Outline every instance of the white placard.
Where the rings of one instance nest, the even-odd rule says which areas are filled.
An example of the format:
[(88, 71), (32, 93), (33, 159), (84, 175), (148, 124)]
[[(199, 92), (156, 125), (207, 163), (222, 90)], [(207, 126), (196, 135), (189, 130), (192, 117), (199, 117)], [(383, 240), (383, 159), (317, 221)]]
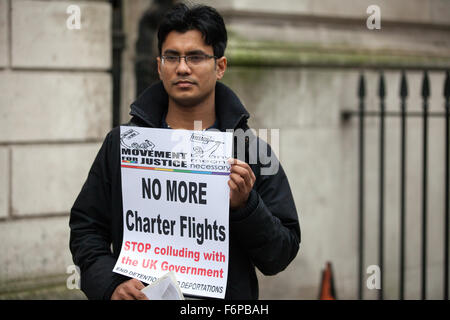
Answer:
[(174, 272), (183, 294), (205, 297), (224, 298), (226, 289), (229, 253), (229, 190), (228, 183), (230, 166), (227, 160), (231, 157), (232, 143), (232, 134), (223, 132), (159, 129), (122, 126), (120, 151), (123, 207), (123, 240), (121, 252), (113, 271), (125, 275), (138, 279), (146, 283), (151, 283), (170, 271)]

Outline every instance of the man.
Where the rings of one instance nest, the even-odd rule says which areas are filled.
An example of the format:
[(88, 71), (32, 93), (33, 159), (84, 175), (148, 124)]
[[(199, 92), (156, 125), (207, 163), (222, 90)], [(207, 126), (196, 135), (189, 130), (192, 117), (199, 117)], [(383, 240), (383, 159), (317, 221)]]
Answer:
[[(224, 131), (228, 129), (248, 129), (247, 122), (249, 115), (235, 94), (226, 86), (218, 82), (223, 76), (227, 66), (227, 61), (224, 55), (227, 39), (226, 29), (222, 18), (215, 9), (205, 6), (188, 7), (181, 3), (168, 12), (158, 31), (158, 47), (161, 54), (157, 59), (160, 82), (147, 89), (131, 106), (132, 119), (128, 125), (172, 129), (194, 129), (194, 121), (201, 121), (202, 129), (213, 128)], [(233, 158), (229, 182), (230, 192), (230, 224), (229, 271), (225, 299), (258, 299), (258, 287), (255, 266), (265, 275), (273, 275), (285, 269), (298, 253), (300, 238), (300, 229), (296, 209), (286, 175), (281, 166), (271, 174), (262, 174), (263, 166), (259, 160), (249, 164)], [(93, 164), (86, 181), (71, 211), (70, 224), (71, 231), (70, 246), (74, 261), (81, 268), (81, 288), (90, 299), (146, 299), (140, 290), (145, 286), (140, 281), (117, 274), (112, 271), (121, 249), (123, 232), (123, 221), (119, 146), (120, 128), (114, 128), (107, 136)], [(239, 153), (239, 145), (235, 145), (235, 158), (249, 159), (249, 145), (271, 149), (248, 131), (244, 148), (246, 156)]]

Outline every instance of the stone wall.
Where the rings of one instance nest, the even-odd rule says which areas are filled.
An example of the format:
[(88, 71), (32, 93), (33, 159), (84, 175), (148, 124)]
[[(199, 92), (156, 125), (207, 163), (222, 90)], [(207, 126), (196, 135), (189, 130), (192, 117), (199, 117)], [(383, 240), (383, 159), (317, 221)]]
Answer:
[[(356, 87), (360, 71), (367, 75), (369, 110), (377, 109), (377, 70), (385, 69), (387, 88), (387, 109), (398, 110), (399, 70), (406, 68), (410, 86), (409, 109), (420, 110), (421, 69), (431, 69), (431, 111), (442, 111), (443, 70), (450, 68), (450, 2), (443, 0), (359, 0), (281, 0), (277, 1), (247, 0), (205, 0), (200, 2), (216, 6), (225, 17), (230, 39), (226, 53), (230, 66), (223, 81), (236, 91), (252, 115), (250, 123), (253, 128), (280, 129), (279, 157), (288, 175), (299, 213), (302, 230), (302, 245), (298, 256), (284, 272), (272, 277), (260, 275), (260, 297), (264, 299), (316, 299), (319, 292), (321, 270), (329, 260), (333, 263), (338, 298), (357, 299), (357, 120), (342, 121), (342, 110), (357, 109)], [(83, 298), (79, 291), (66, 289), (67, 267), (73, 264), (68, 247), (69, 234), (68, 213), (86, 177), (93, 159), (112, 122), (111, 43), (111, 4), (105, 0), (76, 1), (81, 13), (81, 30), (70, 30), (66, 26), (68, 1), (0, 0), (0, 266), (0, 298)], [(441, 298), (442, 287), (443, 139), (443, 119), (430, 119), (429, 264), (428, 298)], [(417, 118), (408, 121), (407, 268), (407, 298), (415, 299), (420, 297), (420, 211), (421, 121)], [(387, 119), (386, 181), (386, 298), (395, 300), (398, 295), (398, 217), (399, 119)], [(378, 121), (370, 118), (367, 122), (367, 191), (366, 246), (365, 266), (377, 264)], [(153, 0), (126, 0), (123, 5), (126, 46), (122, 61), (121, 120), (126, 122), (130, 104), (135, 98), (134, 64), (136, 57), (134, 49), (140, 17)], [(381, 30), (367, 30), (367, 6), (377, 3), (381, 10)], [(365, 299), (376, 298), (376, 291), (364, 290)]]
[(44, 1), (0, 0), (0, 214), (0, 298), (17, 297), (72, 297), (71, 293), (65, 288), (67, 267), (73, 264), (68, 247), (68, 213), (86, 177), (91, 164), (105, 135), (111, 127), (111, 102), (112, 88), (110, 72), (111, 64), (111, 7), (107, 1), (77, 1), (81, 15), (81, 29), (69, 29), (66, 22), (70, 16), (65, 10), (74, 2), (64, 1)]

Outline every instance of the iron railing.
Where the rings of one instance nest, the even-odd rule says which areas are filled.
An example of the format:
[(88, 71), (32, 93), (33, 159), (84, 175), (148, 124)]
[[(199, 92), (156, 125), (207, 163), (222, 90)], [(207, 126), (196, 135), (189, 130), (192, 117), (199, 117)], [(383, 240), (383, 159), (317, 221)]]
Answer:
[(421, 299), (427, 299), (427, 234), (428, 214), (427, 210), (428, 202), (428, 172), (429, 154), (428, 150), (429, 130), (429, 117), (441, 117), (445, 119), (444, 145), (445, 153), (445, 171), (444, 183), (445, 187), (443, 221), (444, 246), (443, 259), (443, 299), (448, 300), (449, 294), (449, 231), (450, 227), (449, 220), (449, 135), (449, 106), (450, 86), (449, 71), (446, 72), (443, 94), (444, 98), (444, 112), (429, 112), (430, 83), (427, 70), (423, 72), (422, 87), (422, 111), (417, 112), (407, 110), (408, 85), (406, 73), (402, 70), (400, 84), (400, 111), (386, 111), (385, 105), (386, 87), (383, 72), (380, 72), (378, 87), (379, 111), (366, 111), (366, 83), (364, 74), (360, 74), (358, 91), (359, 105), (359, 111), (342, 111), (343, 118), (348, 119), (356, 115), (359, 120), (359, 152), (358, 156), (359, 166), (358, 172), (359, 176), (359, 187), (358, 198), (359, 210), (358, 233), (359, 241), (358, 248), (358, 298), (363, 300), (364, 266), (364, 247), (365, 241), (364, 234), (365, 212), (365, 152), (365, 118), (370, 117), (379, 117), (379, 189), (378, 200), (379, 208), (378, 251), (378, 260), (381, 277), (381, 288), (378, 292), (378, 299), (384, 299), (384, 260), (385, 194), (386, 190), (385, 185), (385, 118), (390, 117), (400, 117), (400, 186), (399, 275), (399, 299), (403, 300), (405, 296), (405, 265), (406, 245), (405, 241), (406, 229), (405, 225), (406, 213), (406, 190), (407, 186), (406, 165), (407, 119), (411, 117), (421, 117), (423, 125), (422, 132), (422, 164), (421, 173), (422, 177), (421, 222)]

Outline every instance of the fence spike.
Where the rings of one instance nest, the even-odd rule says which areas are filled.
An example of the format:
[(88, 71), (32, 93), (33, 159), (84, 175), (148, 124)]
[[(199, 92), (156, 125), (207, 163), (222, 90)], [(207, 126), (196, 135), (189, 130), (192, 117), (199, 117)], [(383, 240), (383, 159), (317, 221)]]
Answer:
[(401, 76), (400, 93), (400, 97), (405, 98), (408, 96), (408, 89), (406, 77), (405, 71), (403, 69)]
[(383, 99), (385, 98), (385, 83), (384, 76), (383, 72), (380, 72), (379, 83), (379, 91), (378, 93), (380, 98)]
[(422, 84), (422, 97), (425, 99), (429, 97), (430, 95), (430, 89), (428, 73), (426, 70), (424, 72)]

